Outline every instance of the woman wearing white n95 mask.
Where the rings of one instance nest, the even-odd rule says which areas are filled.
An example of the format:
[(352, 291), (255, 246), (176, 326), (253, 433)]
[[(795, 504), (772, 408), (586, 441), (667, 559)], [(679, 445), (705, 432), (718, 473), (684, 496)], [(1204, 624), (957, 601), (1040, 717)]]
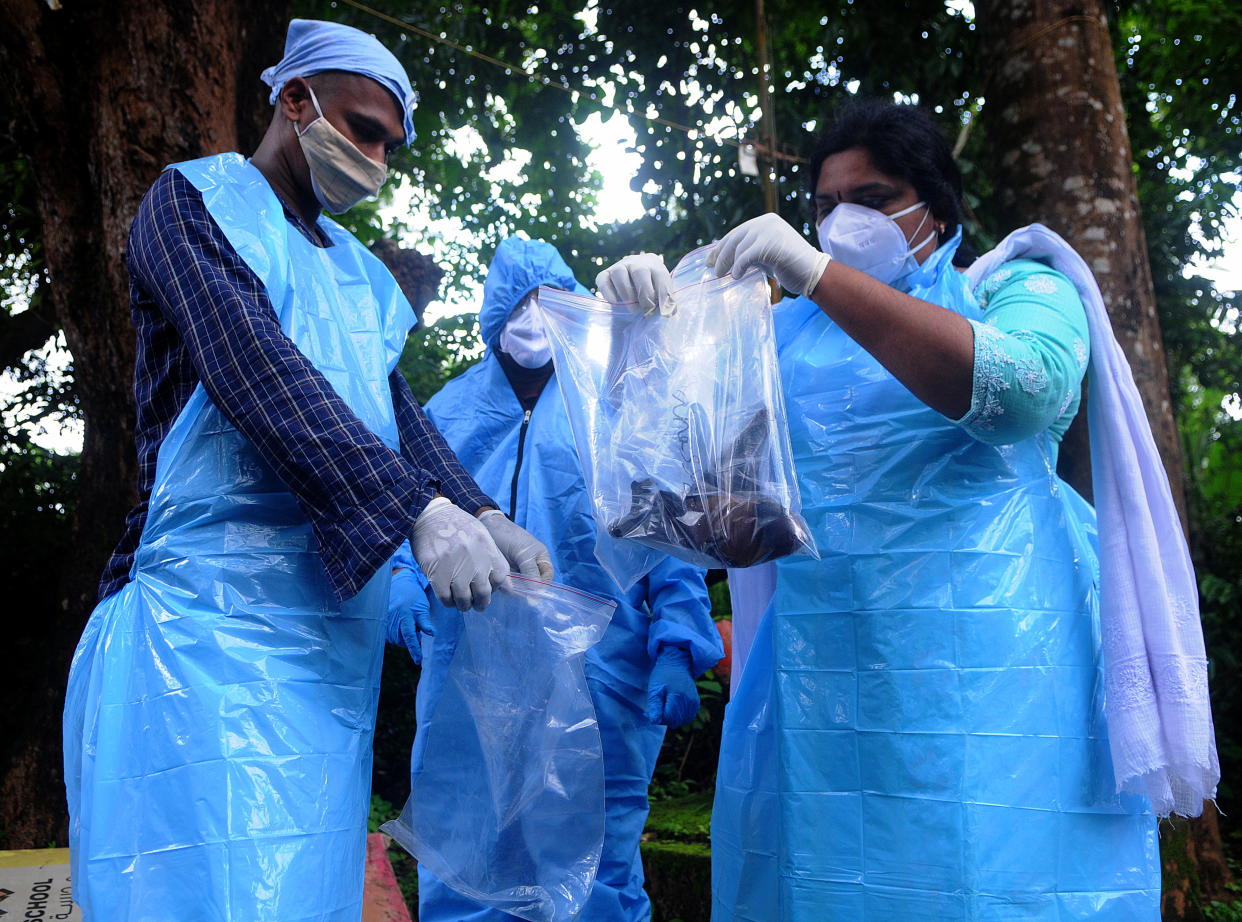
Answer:
[[(1194, 581), (1171, 497), (1136, 391), (1087, 267), (1060, 238), (1038, 225), (1016, 232), (964, 273), (956, 270), (961, 175), (931, 118), (914, 107), (858, 102), (827, 127), (810, 162), (819, 250), (775, 214), (752, 219), (726, 234), (709, 257), (719, 274), (760, 268), (797, 295), (774, 309), (782, 385), (804, 514), (814, 531), (821, 560), (800, 557), (732, 573), (736, 688), (726, 715), (712, 824), (713, 922), (1077, 919), (1156, 922), (1161, 878), (1154, 813), (1198, 814), (1218, 779)], [(1055, 474), (1058, 444), (1075, 413), (1090, 360), (1091, 432), (1097, 513)], [(664, 306), (670, 296), (651, 257), (625, 260), (605, 272), (598, 286)]]

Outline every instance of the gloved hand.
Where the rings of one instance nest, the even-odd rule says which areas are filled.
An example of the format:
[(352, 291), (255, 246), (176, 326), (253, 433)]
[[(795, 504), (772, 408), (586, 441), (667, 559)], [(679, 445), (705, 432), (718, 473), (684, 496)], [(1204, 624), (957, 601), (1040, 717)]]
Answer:
[(509, 570), (508, 563), (485, 527), (477, 518), (461, 509), (443, 497), (435, 497), (415, 521), (410, 541), (414, 556), (440, 602), (464, 611), (472, 607), (481, 612), (489, 604), (493, 590), (507, 583)]
[(498, 548), (508, 561), (510, 569), (524, 576), (551, 581), (555, 574), (548, 549), (532, 535), (508, 518), (499, 509), (490, 509), (477, 517), (483, 523)]
[(422, 584), (413, 571), (406, 567), (394, 568), (392, 574), (386, 630), (387, 641), (392, 644), (405, 646), (416, 664), (421, 664), (421, 641), (420, 634), (433, 635), (428, 600)]
[(727, 233), (706, 256), (707, 265), (714, 268), (718, 277), (728, 273), (738, 280), (752, 267), (759, 267), (787, 290), (810, 297), (832, 258), (811, 245), (792, 227), (777, 215), (770, 213), (747, 221)]
[(700, 704), (689, 652), (680, 646), (665, 646), (660, 648), (649, 679), (646, 715), (651, 722), (671, 727), (677, 727), (689, 722), (698, 714)]
[(650, 253), (641, 253), (626, 257), (599, 273), (596, 278), (596, 286), (600, 297), (614, 304), (636, 302), (636, 309), (646, 314), (658, 309), (663, 316), (671, 315), (676, 308), (671, 290), (672, 278), (661, 257)]

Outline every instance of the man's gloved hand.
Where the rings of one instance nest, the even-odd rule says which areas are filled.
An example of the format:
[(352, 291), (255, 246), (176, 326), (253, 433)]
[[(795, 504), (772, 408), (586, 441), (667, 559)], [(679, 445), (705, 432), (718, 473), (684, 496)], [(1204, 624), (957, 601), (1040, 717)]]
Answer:
[(659, 651), (649, 679), (646, 715), (651, 722), (671, 727), (677, 727), (689, 722), (697, 715), (700, 707), (700, 700), (692, 670), (691, 658), (688, 651), (679, 646), (663, 646)]
[(532, 535), (508, 518), (499, 509), (489, 509), (478, 516), (499, 549), (508, 561), (510, 569), (524, 576), (551, 581), (555, 574), (548, 549)]
[(707, 255), (707, 264), (714, 269), (718, 277), (728, 273), (738, 280), (752, 267), (757, 267), (776, 280), (786, 290), (810, 297), (831, 260), (829, 256), (808, 243), (795, 229), (777, 215), (769, 213), (747, 221), (727, 233)]
[(672, 282), (671, 275), (660, 256), (648, 252), (626, 257), (599, 273), (596, 278), (596, 286), (600, 297), (614, 304), (635, 302), (638, 310), (646, 314), (658, 309), (662, 316), (671, 315), (675, 309), (671, 288)]
[(415, 663), (421, 664), (421, 634), (433, 635), (428, 600), (422, 584), (408, 567), (400, 567), (393, 570), (391, 584), (386, 631), (387, 641), (392, 644), (405, 646)]
[(410, 542), (413, 555), (441, 603), (464, 611), (472, 607), (481, 612), (489, 604), (493, 590), (507, 583), (509, 570), (506, 560), (485, 526), (476, 518), (442, 497), (435, 497), (415, 520)]

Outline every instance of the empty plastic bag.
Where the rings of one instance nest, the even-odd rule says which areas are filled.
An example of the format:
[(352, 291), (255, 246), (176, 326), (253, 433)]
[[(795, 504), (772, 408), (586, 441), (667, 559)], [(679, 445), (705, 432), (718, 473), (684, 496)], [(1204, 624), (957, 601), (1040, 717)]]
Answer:
[(412, 756), (411, 794), (399, 818), (381, 827), (444, 883), (480, 904), (535, 922), (567, 922), (577, 917), (594, 885), (604, 833), (604, 781), (600, 733), (583, 671), (583, 654), (603, 636), (616, 603), (555, 584), (513, 575), (511, 589), (498, 592), (485, 612), (462, 614), (432, 603), (433, 634), (422, 638), (423, 669), (417, 697), (419, 727)]
[(537, 301), (551, 338), (557, 373), (599, 528), (595, 555), (622, 587), (629, 587), (666, 553), (706, 568), (745, 567), (797, 553), (816, 554), (800, 509), (781, 392), (767, 281), (757, 269), (740, 279), (718, 278), (705, 266), (706, 246), (687, 255), (672, 273), (677, 310), (671, 317), (640, 314), (633, 308), (550, 288), (539, 288)]

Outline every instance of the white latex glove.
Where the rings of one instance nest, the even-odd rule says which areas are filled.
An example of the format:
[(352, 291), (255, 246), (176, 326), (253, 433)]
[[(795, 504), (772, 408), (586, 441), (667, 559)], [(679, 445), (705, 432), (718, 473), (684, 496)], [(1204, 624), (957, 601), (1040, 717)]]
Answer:
[(639, 311), (646, 314), (658, 309), (661, 315), (668, 316), (674, 312), (675, 304), (671, 291), (671, 276), (661, 257), (650, 253), (642, 253), (626, 257), (599, 273), (596, 278), (597, 290), (601, 298), (615, 304), (634, 303)]
[(830, 257), (810, 244), (792, 227), (776, 214), (769, 213), (745, 222), (727, 233), (707, 255), (707, 265), (714, 268), (718, 277), (728, 273), (738, 280), (752, 267), (760, 268), (787, 290), (810, 297), (830, 261)]
[(525, 576), (551, 581), (555, 574), (547, 547), (497, 509), (491, 509), (478, 516), (501, 552), (507, 559), (511, 570)]
[(410, 542), (414, 557), (441, 603), (464, 611), (472, 607), (481, 612), (489, 604), (493, 590), (507, 583), (509, 570), (508, 563), (484, 525), (474, 516), (461, 509), (444, 497), (435, 497), (415, 520)]

